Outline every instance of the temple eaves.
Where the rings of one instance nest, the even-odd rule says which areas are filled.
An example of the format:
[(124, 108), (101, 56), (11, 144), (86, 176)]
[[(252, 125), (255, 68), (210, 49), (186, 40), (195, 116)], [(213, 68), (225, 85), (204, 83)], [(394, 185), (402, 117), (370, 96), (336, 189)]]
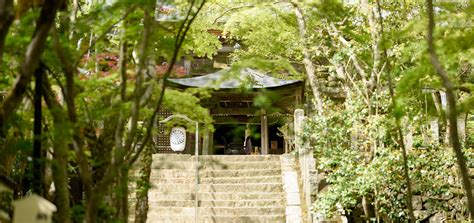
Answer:
[(303, 83), (298, 80), (286, 80), (273, 77), (267, 75), (256, 70), (249, 68), (243, 68), (239, 70), (237, 74), (231, 73), (230, 68), (226, 68), (213, 73), (201, 76), (196, 77), (182, 78), (169, 78), (168, 81), (176, 85), (186, 87), (200, 87), (207, 88), (230, 89), (240, 88), (245, 87), (249, 87), (255, 89), (272, 88), (276, 88), (288, 85)]

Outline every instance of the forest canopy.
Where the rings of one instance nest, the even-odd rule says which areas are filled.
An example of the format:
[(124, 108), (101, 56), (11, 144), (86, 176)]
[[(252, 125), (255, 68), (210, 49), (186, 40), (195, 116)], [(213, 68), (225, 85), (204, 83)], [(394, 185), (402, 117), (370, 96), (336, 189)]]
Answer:
[[(191, 89), (180, 91), (169, 87), (166, 79), (192, 76), (190, 66), (198, 76), (227, 66), (233, 71), (249, 67), (279, 78), (305, 81), (304, 109), (306, 114), (302, 143), (314, 152), (316, 179), (311, 214), (321, 219), (344, 215), (355, 221), (381, 220), (389, 222), (419, 221), (443, 218), (456, 221), (468, 221), (474, 217), (473, 183), (474, 171), (474, 43), (474, 2), (470, 0), (455, 1), (317, 0), (300, 1), (214, 0), (140, 1), (120, 0), (0, 0), (0, 180), (11, 187), (11, 191), (0, 192), (0, 221), (11, 218), (13, 213), (12, 201), (36, 193), (53, 202), (58, 207), (55, 222), (126, 222), (132, 211), (136, 222), (146, 222), (148, 206), (147, 193), (150, 188), (151, 159), (154, 152), (156, 129), (161, 111), (178, 112), (198, 121), (204, 131), (213, 131), (213, 118), (201, 103), (211, 96), (212, 89)], [(136, 183), (127, 179), (134, 167), (139, 167), (140, 177)], [(128, 194), (136, 194), (137, 204), (135, 210), (129, 210)], [(269, 106), (265, 98), (259, 98), (254, 103), (260, 106)], [(128, 189), (129, 184), (137, 185), (133, 192)], [(188, 131), (194, 131), (194, 125), (188, 125)], [(232, 49), (222, 57), (222, 50)], [(290, 130), (281, 134), (294, 134)]]

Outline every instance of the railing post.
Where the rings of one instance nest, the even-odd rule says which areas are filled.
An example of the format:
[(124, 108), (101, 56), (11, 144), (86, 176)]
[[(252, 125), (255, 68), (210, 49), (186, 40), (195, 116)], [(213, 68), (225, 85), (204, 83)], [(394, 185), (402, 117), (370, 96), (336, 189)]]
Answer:
[(303, 193), (305, 202), (307, 207), (306, 212), (308, 217), (307, 222), (312, 222), (311, 211), (310, 213), (311, 201), (311, 191), (310, 172), (315, 169), (314, 163), (313, 152), (310, 148), (308, 143), (303, 142), (302, 136), (303, 130), (303, 125), (305, 118), (303, 109), (296, 109), (294, 113), (294, 120), (295, 142), (295, 149), (297, 150), (298, 154), (301, 175), (303, 188)]
[(195, 191), (195, 223), (198, 223), (199, 213), (199, 201), (198, 197), (199, 181), (199, 149), (198, 151), (199, 143), (199, 124), (196, 120), (195, 126), (196, 125), (195, 144)]

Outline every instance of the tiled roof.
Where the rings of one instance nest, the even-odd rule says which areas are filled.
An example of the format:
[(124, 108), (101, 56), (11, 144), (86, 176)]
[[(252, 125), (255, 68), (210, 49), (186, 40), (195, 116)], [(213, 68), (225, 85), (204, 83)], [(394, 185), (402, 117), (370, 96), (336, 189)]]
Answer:
[(297, 80), (286, 80), (273, 77), (267, 75), (256, 70), (250, 68), (246, 68), (240, 69), (237, 74), (231, 72), (230, 68), (226, 68), (213, 73), (202, 76), (186, 78), (171, 78), (167, 80), (173, 83), (186, 87), (204, 87), (224, 89), (230, 89), (246, 87), (250, 87), (256, 89), (268, 88), (272, 88), (279, 87), (296, 83), (301, 82)]

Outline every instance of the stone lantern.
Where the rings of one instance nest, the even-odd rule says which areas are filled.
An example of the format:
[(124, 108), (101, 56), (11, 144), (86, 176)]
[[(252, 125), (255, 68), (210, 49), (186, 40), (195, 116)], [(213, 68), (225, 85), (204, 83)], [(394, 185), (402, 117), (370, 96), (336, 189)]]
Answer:
[(35, 194), (30, 196), (13, 202), (14, 210), (13, 223), (52, 223), (52, 218), (53, 213), (57, 210), (55, 205), (49, 201)]

